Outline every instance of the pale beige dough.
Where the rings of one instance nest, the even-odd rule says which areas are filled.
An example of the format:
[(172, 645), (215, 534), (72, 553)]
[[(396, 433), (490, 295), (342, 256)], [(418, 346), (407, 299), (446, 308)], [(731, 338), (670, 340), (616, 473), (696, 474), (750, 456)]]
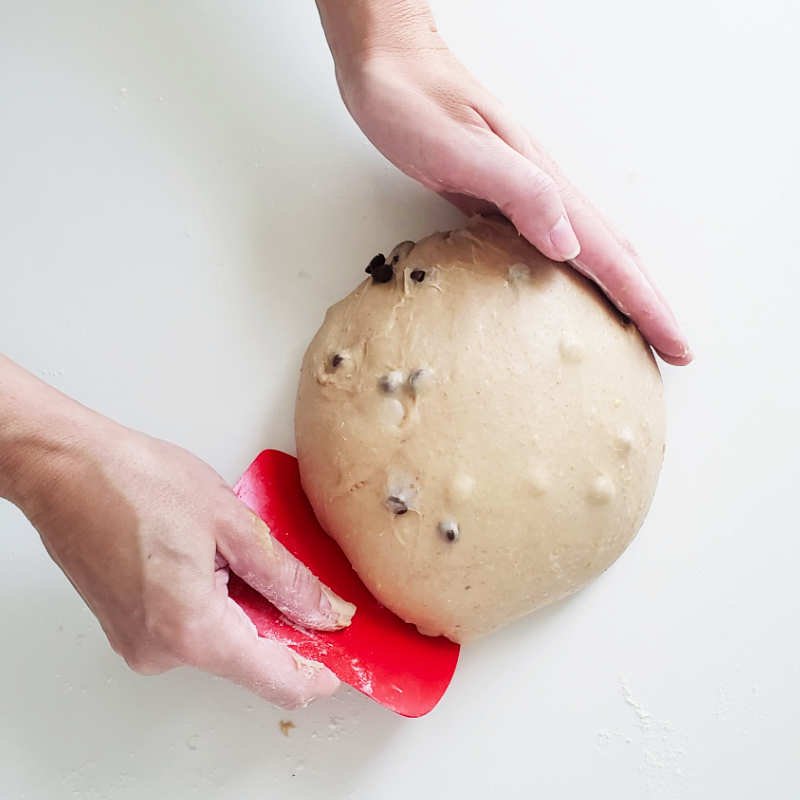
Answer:
[[(466, 642), (575, 591), (606, 568), (622, 553), (642, 523), (655, 488), (664, 446), (664, 405), (659, 370), (635, 326), (626, 323), (593, 286), (569, 268), (548, 261), (503, 222), (474, 217), (466, 228), (397, 247), (393, 279), (383, 284), (369, 278), (330, 310), (304, 357), (296, 410), (297, 449), (303, 485), (322, 525), (340, 545), (363, 581), (381, 602), (422, 631)], [(413, 270), (425, 270), (422, 282), (411, 280)]]

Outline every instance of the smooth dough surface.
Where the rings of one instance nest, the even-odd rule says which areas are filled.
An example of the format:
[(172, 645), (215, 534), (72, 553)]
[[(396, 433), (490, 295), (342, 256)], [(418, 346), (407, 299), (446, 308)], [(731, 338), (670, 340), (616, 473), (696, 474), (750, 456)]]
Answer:
[(424, 632), (466, 642), (571, 593), (607, 568), (622, 552), (641, 525), (655, 489), (664, 447), (664, 407), (660, 371), (636, 328), (621, 317), (591, 284), (572, 270), (545, 259), (504, 222), (475, 217), (465, 228), (396, 247), (378, 283), (373, 276), (330, 309), (304, 357), (296, 409), (296, 442), (303, 485), (322, 525), (341, 547), (366, 585), (382, 603)]

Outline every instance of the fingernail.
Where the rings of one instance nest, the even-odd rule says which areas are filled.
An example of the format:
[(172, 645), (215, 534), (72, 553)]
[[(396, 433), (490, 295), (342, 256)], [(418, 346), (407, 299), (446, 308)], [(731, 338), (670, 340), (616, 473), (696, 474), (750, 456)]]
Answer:
[(551, 244), (562, 260), (574, 259), (580, 252), (580, 244), (570, 223), (566, 216), (562, 215), (549, 232), (548, 236)]
[(356, 611), (356, 606), (344, 600), (323, 584), (322, 589), (323, 597), (329, 603), (329, 608), (332, 612), (335, 618), (337, 629), (349, 626)]
[(667, 350), (659, 351), (660, 355), (666, 360), (672, 360), (674, 364), (676, 362), (680, 365), (686, 365), (690, 363), (694, 360), (694, 354), (688, 345), (678, 348), (674, 348)]

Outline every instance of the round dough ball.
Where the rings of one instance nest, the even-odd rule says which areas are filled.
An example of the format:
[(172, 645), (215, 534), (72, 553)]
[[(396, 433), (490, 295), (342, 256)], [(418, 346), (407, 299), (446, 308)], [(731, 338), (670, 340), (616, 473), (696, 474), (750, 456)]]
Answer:
[(640, 335), (589, 282), (569, 268), (545, 259), (506, 223), (477, 217), (465, 228), (397, 246), (385, 263), (373, 259), (372, 276), (330, 310), (304, 357), (296, 410), (296, 441), (303, 486), (323, 527), (338, 542), (365, 584), (382, 603), (423, 632), (465, 642), (569, 594), (606, 569), (620, 555), (641, 525), (654, 492), (664, 447), (664, 407), (660, 371)]

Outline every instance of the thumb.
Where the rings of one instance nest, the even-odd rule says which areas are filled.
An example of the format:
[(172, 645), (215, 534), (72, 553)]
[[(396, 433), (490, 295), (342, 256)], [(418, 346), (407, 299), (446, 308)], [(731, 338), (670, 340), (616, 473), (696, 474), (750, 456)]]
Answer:
[(565, 261), (576, 257), (580, 251), (580, 245), (572, 226), (557, 183), (547, 172), (517, 152), (498, 137), (480, 147), (461, 147), (458, 156), (456, 191), (493, 203), (516, 227), (521, 234), (546, 256), (557, 261)]
[(242, 521), (220, 533), (217, 547), (233, 572), (267, 599), (291, 620), (306, 627), (324, 630), (337, 630), (348, 626), (356, 609), (354, 605), (345, 601), (326, 586), (301, 562), (273, 537), (265, 523), (242, 504)]

